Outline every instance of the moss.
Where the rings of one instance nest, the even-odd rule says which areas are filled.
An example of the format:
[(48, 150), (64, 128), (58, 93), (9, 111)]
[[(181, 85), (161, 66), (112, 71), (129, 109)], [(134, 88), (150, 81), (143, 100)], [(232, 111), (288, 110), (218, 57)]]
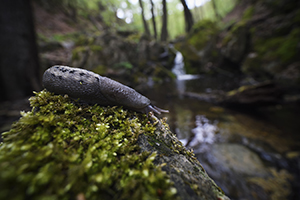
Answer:
[(192, 30), (188, 37), (188, 43), (193, 46), (198, 50), (200, 50), (204, 48), (208, 41), (209, 41), (214, 37), (215, 37), (219, 29), (218, 30), (217, 25), (215, 22), (208, 20), (201, 20), (193, 26)]
[(169, 77), (173, 79), (176, 78), (176, 74), (175, 76), (171, 71), (172, 70), (169, 70), (163, 66), (158, 64), (158, 65), (155, 66), (153, 73), (153, 80), (156, 79), (158, 83), (159, 82), (162, 81), (165, 77)]
[(88, 47), (84, 46), (79, 46), (81, 47), (77, 47), (72, 50), (72, 59), (75, 60), (79, 60), (81, 56), (79, 55), (83, 52), (84, 52), (88, 51)]
[(72, 40), (76, 41), (80, 36), (80, 35), (82, 35), (77, 32), (70, 32), (72, 33), (62, 34), (54, 34), (52, 37), (53, 40), (60, 42), (67, 40)]
[(95, 40), (92, 38), (87, 38), (85, 35), (81, 34), (76, 38), (75, 42), (76, 40), (75, 45), (77, 46), (81, 46), (89, 44), (91, 44), (91, 40)]
[(99, 52), (102, 51), (102, 47), (98, 45), (91, 45), (89, 46), (91, 51), (95, 52)]
[(99, 65), (93, 69), (91, 70), (94, 72), (101, 75), (106, 73), (107, 67), (103, 65)]
[(15, 123), (10, 131), (3, 133), (3, 142), (0, 146), (0, 199), (45, 199), (74, 199), (78, 197), (89, 199), (173, 199), (176, 191), (172, 186), (168, 176), (162, 171), (160, 166), (154, 166), (155, 153), (140, 152), (136, 143), (139, 134), (151, 134), (155, 129), (145, 116), (124, 110), (120, 107), (106, 107), (83, 105), (72, 102), (67, 96), (54, 95), (44, 90), (29, 99), (33, 111), (22, 113), (21, 119)]
[(299, 43), (300, 39), (300, 29), (298, 28), (293, 30), (292, 30), (290, 34), (288, 36), (284, 37), (280, 37), (262, 38), (256, 40), (254, 44), (254, 49), (259, 53), (257, 54), (262, 55), (264, 60), (266, 61), (270, 61), (278, 59), (280, 60), (282, 64), (288, 64), (298, 58), (299, 51), (297, 49), (297, 44)]
[(138, 43), (139, 42), (142, 35), (139, 33), (135, 33), (137, 34), (132, 34), (127, 37), (126, 40), (127, 41), (135, 43)]
[(122, 62), (118, 63), (115, 63), (117, 64), (113, 65), (114, 68), (118, 68), (131, 69), (133, 68), (133, 65), (129, 62)]
[(245, 10), (243, 15), (242, 20), (250, 20), (252, 17), (254, 13), (254, 6), (251, 6), (249, 7)]
[(244, 30), (247, 23), (245, 22), (247, 21), (239, 21), (238, 23), (234, 25), (231, 29), (226, 35), (223, 39), (222, 41), (222, 45), (225, 46), (233, 39), (239, 36), (241, 31), (243, 31)]

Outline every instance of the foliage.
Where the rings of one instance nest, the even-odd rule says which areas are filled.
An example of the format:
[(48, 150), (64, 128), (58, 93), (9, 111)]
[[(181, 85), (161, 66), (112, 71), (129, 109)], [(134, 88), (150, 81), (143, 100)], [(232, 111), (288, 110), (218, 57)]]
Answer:
[(162, 171), (160, 166), (154, 166), (153, 161), (157, 154), (141, 153), (136, 143), (138, 138), (139, 134), (152, 134), (155, 129), (145, 116), (141, 114), (137, 115), (119, 107), (106, 107), (83, 105), (72, 102), (67, 96), (54, 95), (44, 90), (30, 98), (31, 112), (22, 112), (22, 118), (15, 124), (9, 132), (3, 133), (3, 142), (0, 146), (0, 199), (73, 199), (80, 197), (84, 199), (173, 199), (175, 191), (167, 175)]
[[(207, 19), (215, 21), (218, 20), (216, 17), (211, 1), (207, 1), (205, 4), (199, 7), (194, 8), (192, 11), (194, 16), (195, 16), (195, 20), (196, 22), (204, 19)], [(238, 1), (236, 0), (215, 0), (216, 4), (217, 10), (221, 17), (225, 17), (227, 13), (231, 11), (234, 7)]]
[[(126, 28), (127, 29), (134, 29), (143, 32), (143, 27), (140, 10), (138, 3), (134, 4), (130, 1), (115, 0), (111, 1), (99, 0), (62, 0), (64, 1), (56, 0), (52, 1), (40, 0), (34, 0), (44, 7), (54, 11), (62, 7), (66, 12), (70, 12), (71, 9), (75, 8), (80, 16), (87, 18), (90, 16), (101, 16), (105, 24), (113, 28), (120, 29)], [(173, 39), (177, 36), (185, 33), (184, 29), (185, 25), (183, 9), (179, 0), (171, 0), (167, 1), (168, 17), (168, 21), (169, 39)], [(196, 22), (205, 19), (216, 20), (210, 0), (203, 5), (198, 7), (190, 8), (194, 16), (194, 21)], [(216, 4), (220, 15), (224, 17), (234, 6), (237, 0), (216, 0)], [(162, 8), (161, 1), (156, 1), (154, 7), (155, 17), (158, 35), (161, 33), (162, 19)], [(154, 36), (151, 20), (151, 14), (150, 10), (151, 6), (149, 1), (143, 1), (145, 12), (145, 17), (149, 25), (150, 31)], [(121, 17), (124, 23), (120, 23), (120, 19), (117, 19), (118, 13), (125, 13)]]

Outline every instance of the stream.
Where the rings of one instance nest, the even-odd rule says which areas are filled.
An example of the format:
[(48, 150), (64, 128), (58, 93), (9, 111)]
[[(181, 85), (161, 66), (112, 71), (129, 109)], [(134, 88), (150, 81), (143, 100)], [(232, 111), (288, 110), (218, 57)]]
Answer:
[(190, 75), (185, 73), (183, 59), (181, 53), (177, 51), (173, 72), (177, 77), (177, 79), (164, 85), (154, 85), (149, 89), (143, 92), (144, 95), (150, 98), (155, 105), (163, 109), (167, 109), (171, 112), (162, 116), (166, 117), (172, 131), (176, 133), (181, 142), (188, 148), (193, 149), (196, 156), (209, 175), (222, 189), (231, 199), (300, 199), (300, 193), (300, 169), (300, 136), (299, 132), (300, 128), (298, 117), (300, 111), (299, 107), (287, 105), (281, 105), (258, 108), (254, 110), (230, 110), (211, 103), (185, 97), (181, 94), (185, 92), (195, 92), (208, 94), (214, 91), (229, 91), (235, 88), (240, 80), (235, 80), (231, 77), (222, 76), (212, 77), (208, 77), (201, 75)]

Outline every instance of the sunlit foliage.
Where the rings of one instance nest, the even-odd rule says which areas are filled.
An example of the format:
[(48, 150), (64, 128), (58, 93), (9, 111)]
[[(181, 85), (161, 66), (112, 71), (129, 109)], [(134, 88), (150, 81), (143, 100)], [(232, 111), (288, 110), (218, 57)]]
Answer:
[[(50, 1), (44, 0), (34, 0), (37, 2), (47, 8), (51, 9), (60, 8), (64, 8), (64, 10), (69, 12), (75, 8), (78, 15), (88, 18), (90, 16), (97, 16), (101, 18), (106, 25), (118, 29), (134, 29), (143, 32), (143, 27), (140, 8), (137, 0), (113, 0), (109, 1), (103, 0), (54, 0)], [(179, 35), (184, 34), (184, 28), (185, 26), (183, 8), (179, 0), (167, 0), (168, 16), (168, 23), (169, 39), (173, 39)], [(217, 20), (210, 0), (204, 1), (199, 1), (197, 5), (195, 0), (186, 0), (187, 3), (193, 15), (195, 22), (205, 19)], [(215, 0), (218, 13), (223, 17), (233, 8), (237, 1), (238, 0)], [(162, 2), (159, 0), (153, 0), (154, 4), (154, 10), (157, 26), (158, 35), (160, 35), (162, 23)], [(151, 20), (152, 15), (150, 11), (151, 7), (149, 0), (143, 0), (145, 12), (145, 17), (148, 23), (150, 29), (151, 35), (154, 35)]]

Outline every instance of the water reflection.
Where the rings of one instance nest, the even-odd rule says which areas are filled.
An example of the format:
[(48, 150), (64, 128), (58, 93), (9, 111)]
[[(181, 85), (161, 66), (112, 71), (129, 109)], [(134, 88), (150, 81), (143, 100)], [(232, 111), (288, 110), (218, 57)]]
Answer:
[(209, 148), (209, 144), (211, 144), (215, 142), (216, 133), (218, 130), (217, 126), (217, 121), (214, 122), (214, 124), (210, 123), (210, 121), (203, 115), (197, 115), (195, 120), (196, 128), (195, 128), (191, 130), (194, 135), (193, 139), (191, 141), (188, 145), (191, 147), (195, 147), (197, 146), (195, 153), (203, 152), (208, 150)]

